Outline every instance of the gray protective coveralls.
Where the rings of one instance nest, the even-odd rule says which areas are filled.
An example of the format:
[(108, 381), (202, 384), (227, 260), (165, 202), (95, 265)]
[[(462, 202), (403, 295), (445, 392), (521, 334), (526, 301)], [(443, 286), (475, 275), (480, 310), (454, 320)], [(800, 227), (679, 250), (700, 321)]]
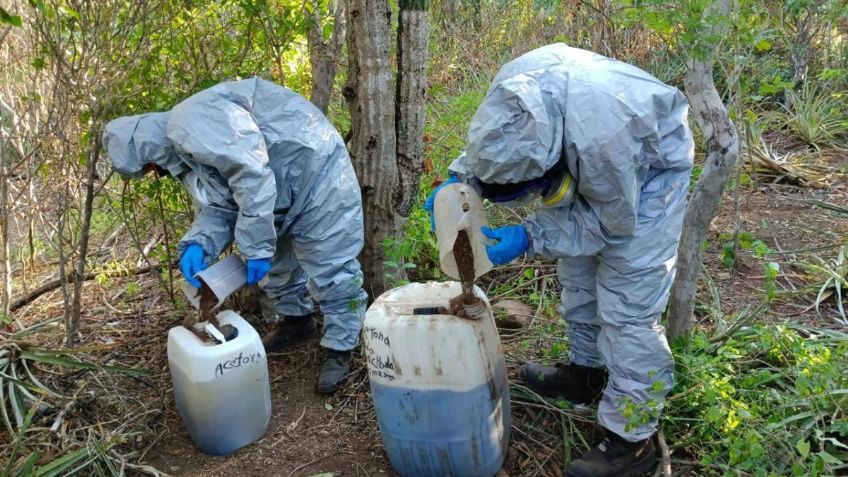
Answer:
[(118, 118), (106, 125), (102, 140), (114, 168), (125, 177), (139, 177), (146, 163), (154, 163), (181, 181), (194, 200), (197, 211), (195, 223), (178, 244), (180, 254), (192, 243), (202, 245), (207, 263), (213, 261), (234, 240), (245, 259), (272, 258), (272, 268), (259, 285), (271, 299), (278, 314), (285, 316), (307, 315), (314, 310), (306, 285), (320, 304), (324, 317), (323, 347), (345, 352), (356, 346), (367, 301), (360, 266), (356, 258), (364, 243), (360, 188), (343, 140), (328, 119), (311, 103), (292, 90), (255, 78), (220, 84), (191, 96), (170, 111)]
[[(687, 122), (688, 102), (680, 92), (633, 66), (563, 44), (555, 44), (534, 50), (502, 66), (470, 124), (466, 153), (449, 166), (452, 172), (463, 178), (474, 176), (486, 183), (507, 184), (538, 178), (563, 158), (576, 183), (576, 192), (551, 206), (543, 206), (524, 220), (532, 254), (558, 259), (557, 274), (563, 287), (561, 311), (568, 325), (571, 362), (588, 367), (607, 367), (610, 378), (598, 408), (599, 424), (632, 442), (644, 439), (654, 433), (663, 398), (673, 386), (673, 360), (660, 321), (675, 273), (676, 251), (680, 235), (694, 153), (692, 137)], [(630, 422), (627, 417), (633, 409), (651, 414), (647, 423)]]

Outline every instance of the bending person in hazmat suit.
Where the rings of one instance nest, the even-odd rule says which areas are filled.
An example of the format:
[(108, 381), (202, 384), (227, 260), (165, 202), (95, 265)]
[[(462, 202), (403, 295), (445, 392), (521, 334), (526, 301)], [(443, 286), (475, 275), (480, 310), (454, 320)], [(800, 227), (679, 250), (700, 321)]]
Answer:
[(114, 168), (125, 178), (137, 178), (151, 170), (178, 178), (193, 198), (198, 212), (194, 224), (178, 244), (183, 277), (195, 287), (201, 287), (195, 276), (234, 241), (246, 261), (247, 285), (258, 284), (274, 305), (276, 329), (263, 339), (266, 351), (275, 351), (317, 334), (310, 291), (320, 304), (324, 319), (324, 331), (321, 345), (326, 351), (317, 386), (321, 393), (335, 392), (350, 369), (351, 351), (357, 344), (367, 300), (357, 256), (363, 246), (363, 223), (360, 189), (343, 140), (325, 116), (306, 99), (288, 89), (257, 78), (223, 83), (191, 96), (168, 112), (123, 117), (107, 123), (102, 140)]
[[(673, 386), (673, 359), (660, 322), (675, 274), (676, 251), (682, 226), (693, 155), (693, 140), (687, 124), (688, 102), (680, 92), (633, 66), (557, 43), (530, 52), (502, 66), (470, 123), (466, 153), (451, 164), (449, 182), (460, 180), (476, 186), (484, 198), (503, 205), (529, 204), (541, 196), (542, 205), (522, 223), (483, 231), (493, 242), (486, 249), (493, 264), (505, 264), (526, 253), (557, 260), (557, 274), (563, 288), (560, 311), (568, 324), (570, 363), (550, 366), (529, 363), (521, 371), (522, 381), (540, 394), (589, 405), (599, 399), (598, 420), (607, 433), (604, 440), (570, 465), (565, 474), (570, 477), (605, 477), (637, 475), (655, 463), (652, 440), (664, 397)], [(426, 207), (431, 211), (436, 189)]]

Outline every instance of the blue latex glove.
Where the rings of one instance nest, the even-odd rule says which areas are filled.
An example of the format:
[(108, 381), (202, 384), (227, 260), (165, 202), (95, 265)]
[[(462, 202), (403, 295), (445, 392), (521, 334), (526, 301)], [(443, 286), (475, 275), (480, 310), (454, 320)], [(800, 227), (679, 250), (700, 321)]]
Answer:
[(497, 241), (494, 245), (486, 245), (487, 254), (491, 262), (495, 265), (502, 265), (512, 261), (526, 252), (529, 247), (529, 242), (526, 230), (523, 225), (511, 225), (493, 229), (483, 226), (482, 231), (487, 238)]
[(184, 279), (191, 285), (196, 288), (201, 288), (201, 282), (194, 276), (198, 273), (206, 269), (206, 265), (204, 261), (205, 253), (201, 245), (195, 244), (190, 244), (184, 251), (181, 259), (180, 266)]
[(454, 175), (450, 175), (447, 179), (434, 189), (425, 201), (424, 208), (428, 213), (430, 217), (431, 226), (431, 230), (435, 231), (434, 214), (434, 206), (436, 194), (444, 187), (450, 184), (459, 182), (459, 179)]
[(246, 264), (247, 280), (247, 285), (250, 286), (259, 282), (269, 271), (271, 267), (271, 261), (267, 258), (263, 258), (261, 259), (248, 259)]

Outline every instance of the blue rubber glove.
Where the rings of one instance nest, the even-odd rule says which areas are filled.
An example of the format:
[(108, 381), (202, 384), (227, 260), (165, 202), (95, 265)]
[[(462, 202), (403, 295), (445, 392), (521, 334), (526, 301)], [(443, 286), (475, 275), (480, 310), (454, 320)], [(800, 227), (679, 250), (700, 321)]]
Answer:
[(436, 194), (444, 187), (450, 184), (459, 182), (459, 178), (454, 175), (450, 175), (447, 179), (434, 189), (425, 201), (424, 208), (428, 213), (430, 217), (431, 226), (431, 230), (435, 231), (434, 212), (434, 206)]
[(180, 266), (184, 279), (191, 285), (196, 288), (201, 288), (201, 282), (194, 276), (198, 273), (206, 269), (206, 265), (204, 261), (205, 253), (201, 245), (195, 244), (190, 244), (184, 251), (181, 259)]
[(502, 265), (510, 262), (525, 253), (529, 248), (529, 242), (526, 230), (523, 225), (511, 225), (493, 229), (483, 226), (482, 231), (487, 238), (497, 241), (494, 245), (486, 245), (487, 254), (491, 262), (495, 265)]
[(261, 259), (248, 259), (246, 264), (247, 280), (247, 285), (250, 286), (259, 282), (269, 271), (271, 267), (271, 261), (267, 258), (263, 258)]

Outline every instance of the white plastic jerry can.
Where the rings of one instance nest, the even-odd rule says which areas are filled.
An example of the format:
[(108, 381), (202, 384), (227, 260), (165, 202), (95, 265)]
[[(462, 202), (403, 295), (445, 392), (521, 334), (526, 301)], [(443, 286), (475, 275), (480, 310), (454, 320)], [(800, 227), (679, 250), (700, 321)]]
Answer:
[(483, 319), (471, 320), (438, 313), (438, 307), (447, 307), (450, 300), (462, 292), (459, 282), (411, 284), (391, 290), (380, 296), (366, 312), (363, 334), (373, 401), (384, 446), (394, 470), (403, 477), (433, 476), (492, 477), (501, 467), (508, 448), (510, 424), (510, 404), (505, 362), (501, 345), (489, 303), (482, 291), (475, 287), (475, 292), (483, 301), (486, 311)]
[(446, 186), (437, 194), (434, 204), (434, 221), (439, 250), (439, 260), (442, 271), (451, 278), (460, 279), (460, 276), (453, 249), (459, 231), (467, 231), (473, 255), (474, 271), (475, 280), (493, 268), (486, 251), (486, 245), (488, 241), (481, 229), (487, 225), (486, 212), (479, 194), (473, 187), (462, 183), (454, 183)]
[(219, 313), (217, 317), (221, 325), (231, 325), (235, 330), (229, 340), (221, 343), (214, 341), (204, 341), (187, 328), (180, 325), (169, 330), (167, 351), (177, 409), (191, 437), (200, 450), (211, 455), (221, 455), (228, 454), (261, 438), (267, 429), (271, 414), (271, 399), (266, 356), (260, 337), (253, 327), (235, 312), (227, 310)]

